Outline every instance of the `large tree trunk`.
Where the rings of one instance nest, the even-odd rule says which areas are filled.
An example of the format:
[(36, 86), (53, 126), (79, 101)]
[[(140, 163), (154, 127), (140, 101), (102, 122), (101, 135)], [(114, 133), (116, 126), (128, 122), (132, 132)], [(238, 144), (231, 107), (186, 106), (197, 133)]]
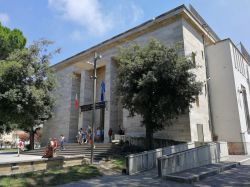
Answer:
[(154, 148), (153, 143), (153, 131), (147, 124), (146, 126), (146, 149), (148, 150), (152, 150)]
[(30, 131), (30, 150), (34, 150), (34, 133), (33, 126)]

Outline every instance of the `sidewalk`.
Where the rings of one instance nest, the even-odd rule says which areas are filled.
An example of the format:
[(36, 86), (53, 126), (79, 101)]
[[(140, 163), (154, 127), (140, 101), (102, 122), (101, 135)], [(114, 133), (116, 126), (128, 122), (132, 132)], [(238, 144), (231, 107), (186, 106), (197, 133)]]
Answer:
[(162, 180), (162, 179), (158, 177), (157, 171), (156, 169), (141, 173), (137, 175), (131, 175), (133, 176), (119, 174), (110, 176), (105, 175), (103, 176), (88, 180), (84, 180), (77, 182), (67, 184), (59, 186), (57, 187), (97, 187), (95, 186), (102, 187), (138, 187), (155, 187), (153, 186), (162, 187), (189, 187), (193, 186), (189, 184), (184, 184), (170, 181)]
[[(59, 186), (62, 187), (93, 187), (97, 186), (104, 187), (108, 187), (112, 186), (117, 187), (123, 186), (121, 187), (134, 186), (151, 187), (155, 186), (164, 187), (162, 186), (171, 187), (189, 187), (196, 186), (195, 182), (194, 185), (190, 184), (181, 183), (168, 180), (165, 180), (158, 177), (158, 172), (156, 168), (152, 170), (140, 173), (136, 175), (129, 176), (127, 175), (116, 174), (106, 175), (104, 172), (104, 176), (93, 179), (88, 180), (84, 180), (76, 182), (63, 185)], [(250, 155), (247, 156), (243, 155), (231, 155), (225, 160), (228, 162), (239, 162), (246, 161), (246, 159), (250, 160)], [(206, 186), (203, 182), (201, 186)], [(227, 170), (230, 171), (232, 170)]]

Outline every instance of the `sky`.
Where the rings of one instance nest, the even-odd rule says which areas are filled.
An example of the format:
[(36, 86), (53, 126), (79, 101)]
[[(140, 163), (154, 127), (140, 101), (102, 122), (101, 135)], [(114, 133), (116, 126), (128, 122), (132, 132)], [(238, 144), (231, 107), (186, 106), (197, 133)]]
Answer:
[(27, 39), (27, 46), (33, 42), (42, 38), (48, 39), (54, 41), (53, 48), (62, 48), (61, 53), (53, 57), (51, 64), (57, 63), (97, 44), (153, 18), (178, 6), (184, 4), (187, 6), (191, 4), (218, 35), (221, 39), (230, 38), (237, 46), (241, 41), (250, 53), (250, 0), (0, 0), (0, 20), (3, 25), (12, 29), (17, 28), (21, 30)]

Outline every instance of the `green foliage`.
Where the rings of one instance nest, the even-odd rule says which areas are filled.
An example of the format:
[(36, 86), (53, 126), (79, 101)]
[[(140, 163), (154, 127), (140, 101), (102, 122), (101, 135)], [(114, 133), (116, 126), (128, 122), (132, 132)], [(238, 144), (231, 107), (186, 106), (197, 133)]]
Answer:
[(17, 29), (10, 30), (10, 29), (1, 25), (1, 22), (0, 24), (0, 60), (6, 59), (10, 53), (14, 51), (15, 50), (19, 49), (23, 49), (26, 43), (26, 40), (21, 31)]
[(126, 160), (124, 156), (117, 155), (117, 157), (116, 155), (113, 159), (112, 157), (111, 163), (115, 165), (116, 166), (112, 169), (117, 169), (121, 170), (125, 168), (126, 167), (125, 163), (126, 165)]
[(189, 60), (180, 56), (175, 48), (168, 48), (156, 40), (151, 40), (145, 47), (141, 47), (138, 45), (133, 45), (127, 48), (120, 48), (118, 55), (114, 58), (118, 63), (118, 79), (117, 84), (118, 92), (122, 98), (123, 107), (127, 109), (132, 117), (136, 114), (141, 115), (143, 119), (142, 124), (146, 126), (146, 136), (151, 139), (153, 138), (152, 133), (162, 129), (167, 125), (172, 124), (172, 120), (178, 118), (179, 115), (187, 110), (191, 103), (195, 101), (195, 96), (200, 93), (202, 84), (195, 80), (196, 76), (191, 70), (195, 68), (193, 63)]
[(52, 43), (46, 40), (42, 40), (32, 44), (29, 48), (20, 49), (10, 54), (8, 58), (0, 61), (0, 113), (2, 125), (9, 126), (9, 124), (17, 124), (19, 128), (26, 129), (30, 129), (34, 125), (39, 124), (41, 119), (48, 119), (51, 115), (52, 108), (55, 100), (52, 92), (55, 87), (55, 80), (52, 71), (49, 67), (49, 60), (54, 53), (47, 53), (47, 47)]

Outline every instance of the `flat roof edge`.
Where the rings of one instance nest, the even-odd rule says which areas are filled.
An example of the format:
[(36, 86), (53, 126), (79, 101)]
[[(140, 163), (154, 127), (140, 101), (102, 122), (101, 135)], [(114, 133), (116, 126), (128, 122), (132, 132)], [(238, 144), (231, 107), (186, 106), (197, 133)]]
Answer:
[[(168, 15), (174, 12), (176, 12), (183, 9), (184, 13), (185, 11), (185, 10), (190, 14), (199, 25), (200, 23), (198, 20), (190, 10), (183, 4), (179, 6), (164, 13), (160, 15), (141, 24), (126, 31), (112, 37), (106, 40), (82, 51), (74, 55), (59, 62), (49, 67), (53, 68), (55, 70), (61, 66), (66, 65), (67, 67), (67, 63), (70, 63), (70, 61), (75, 59), (80, 56), (88, 53), (89, 52), (94, 52), (96, 48), (97, 51), (99, 46), (100, 47), (104, 45), (108, 45), (110, 43), (112, 44), (117, 39), (118, 42), (120, 37), (124, 36), (124, 38), (126, 34), (132, 35), (134, 30), (136, 33), (136, 30), (154, 21), (156, 21), (163, 17)], [(212, 35), (212, 38), (216, 40), (216, 37)], [(121, 41), (122, 39), (122, 38), (120, 39)]]

